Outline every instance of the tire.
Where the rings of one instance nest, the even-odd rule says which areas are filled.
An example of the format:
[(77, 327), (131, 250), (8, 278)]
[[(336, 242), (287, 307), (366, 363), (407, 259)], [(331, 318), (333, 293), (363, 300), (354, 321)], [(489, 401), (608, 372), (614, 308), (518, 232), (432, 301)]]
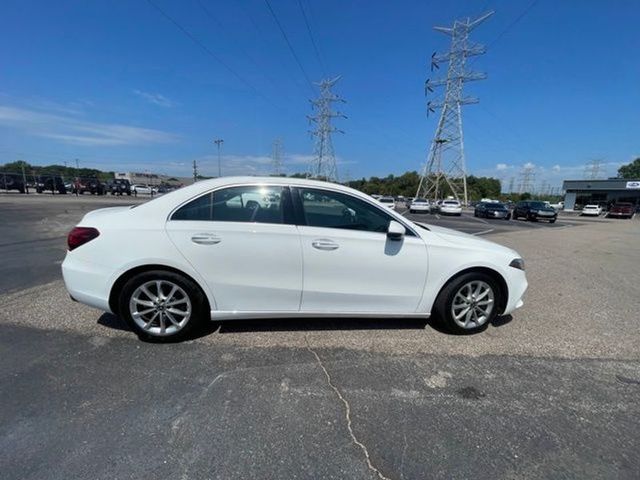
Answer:
[[(484, 330), (494, 320), (498, 313), (498, 307), (501, 303), (501, 291), (496, 281), (489, 275), (479, 272), (469, 272), (453, 279), (446, 284), (439, 294), (434, 304), (435, 320), (447, 331), (454, 334), (473, 334)], [(456, 321), (453, 312), (464, 313), (465, 302), (459, 303), (458, 292), (465, 296), (470, 291), (466, 289), (471, 287), (471, 292), (475, 292), (479, 285), (482, 289), (481, 296), (487, 288), (491, 292), (486, 294), (475, 307), (479, 313), (484, 308), (486, 313), (477, 318), (477, 313), (471, 315), (472, 310)], [(488, 305), (482, 304), (486, 299), (491, 301)], [(467, 327), (462, 325), (467, 319)], [(458, 303), (454, 307), (454, 301)]]
[(409, 213), (414, 213), (414, 210), (411, 210), (410, 208)]
[(554, 220), (549, 220), (549, 223), (552, 224), (556, 222), (556, 219), (552, 219)]
[[(153, 270), (136, 275), (127, 281), (121, 290), (118, 300), (118, 310), (120, 315), (141, 340), (160, 343), (180, 341), (191, 336), (203, 322), (207, 314), (207, 301), (201, 289), (191, 280), (177, 273), (161, 270)], [(159, 281), (165, 302), (178, 302), (171, 305), (164, 305), (157, 302), (158, 294), (157, 285)], [(140, 313), (145, 311), (150, 312), (137, 315), (135, 320), (133, 313)], [(174, 291), (173, 296), (168, 295)]]

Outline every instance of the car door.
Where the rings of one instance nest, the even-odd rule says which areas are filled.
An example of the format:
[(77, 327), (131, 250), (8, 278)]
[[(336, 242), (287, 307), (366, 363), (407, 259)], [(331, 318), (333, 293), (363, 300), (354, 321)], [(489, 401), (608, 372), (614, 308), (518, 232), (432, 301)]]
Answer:
[(166, 230), (172, 241), (185, 258), (205, 279), (215, 299), (217, 311), (299, 311), (302, 287), (302, 257), (299, 233), (294, 223), (289, 188), (281, 186), (257, 185), (243, 185), (225, 188), (206, 193), (178, 208), (167, 221)]
[(293, 189), (292, 193), (298, 216), (304, 264), (302, 305), (300, 311), (309, 312), (382, 313), (414, 313), (421, 299), (425, 285), (428, 267), (427, 249), (424, 241), (409, 228), (401, 241), (388, 239), (386, 234), (389, 223), (394, 218), (381, 207), (349, 194), (325, 189), (300, 187)]

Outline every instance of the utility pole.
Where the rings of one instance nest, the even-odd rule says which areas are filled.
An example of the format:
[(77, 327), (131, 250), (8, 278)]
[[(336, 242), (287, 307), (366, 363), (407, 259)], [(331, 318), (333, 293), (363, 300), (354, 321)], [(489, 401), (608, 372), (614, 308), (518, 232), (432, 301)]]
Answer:
[(274, 140), (272, 148), (273, 172), (274, 176), (280, 176), (282, 172), (283, 141), (279, 138), (278, 138)]
[(513, 194), (514, 192), (514, 188), (515, 178), (513, 177), (511, 177), (509, 181), (509, 194)]
[(193, 180), (195, 184), (197, 181), (198, 173), (197, 166), (197, 162), (194, 158), (193, 163)]
[(477, 98), (463, 96), (463, 83), (486, 79), (486, 74), (466, 70), (467, 59), (472, 56), (483, 55), (486, 50), (484, 46), (469, 41), (469, 33), (494, 13), (492, 11), (476, 19), (455, 20), (452, 27), (434, 27), (434, 29), (451, 37), (451, 45), (449, 51), (443, 54), (434, 53), (431, 57), (431, 71), (439, 69), (441, 63), (449, 62), (446, 78), (436, 79), (427, 79), (425, 86), (425, 95), (432, 93), (436, 87), (445, 86), (444, 97), (440, 100), (428, 100), (427, 105), (427, 115), (441, 108), (441, 113), (433, 140), (432, 140), (427, 161), (421, 177), (416, 197), (437, 198), (447, 185), (453, 196), (466, 205), (468, 200), (462, 122), (462, 106), (479, 102)]
[(25, 162), (22, 160), (20, 160), (22, 174), (23, 180), (23, 185), (27, 194), (29, 193), (28, 189), (27, 184), (25, 169)]
[(533, 193), (533, 184), (535, 176), (535, 166), (530, 164), (526, 164), (520, 172), (520, 180), (518, 192), (521, 194), (526, 192), (529, 193)]
[(79, 165), (79, 161), (76, 157), (75, 162), (76, 166), (76, 170), (75, 174), (76, 180), (78, 179)]
[(602, 169), (601, 165), (602, 161), (601, 159), (594, 159), (586, 164), (584, 174), (584, 178), (592, 180), (598, 179), (601, 175)]
[(320, 97), (316, 100), (310, 100), (315, 115), (308, 116), (309, 123), (315, 124), (315, 129), (309, 132), (315, 137), (315, 153), (310, 168), (310, 176), (328, 181), (338, 182), (339, 178), (337, 168), (332, 140), (332, 133), (336, 132), (341, 133), (346, 133), (337, 129), (331, 125), (332, 118), (348, 118), (339, 111), (332, 111), (332, 104), (336, 102), (346, 103), (344, 99), (335, 94), (331, 91), (332, 87), (340, 80), (341, 76), (330, 79), (326, 79), (316, 83), (320, 90)]
[(220, 152), (221, 146), (224, 142), (224, 140), (222, 139), (217, 139), (213, 141), (215, 143), (217, 147), (218, 161), (218, 177), (222, 177), (221, 168), (221, 154)]

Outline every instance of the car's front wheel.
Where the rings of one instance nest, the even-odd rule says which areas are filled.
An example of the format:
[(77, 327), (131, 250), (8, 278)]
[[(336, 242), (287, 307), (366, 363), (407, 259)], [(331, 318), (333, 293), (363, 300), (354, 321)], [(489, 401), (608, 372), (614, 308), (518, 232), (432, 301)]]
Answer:
[(185, 338), (195, 330), (205, 316), (205, 310), (206, 300), (203, 293), (193, 281), (179, 274), (167, 271), (158, 270), (140, 273), (127, 281), (121, 291), (119, 299), (119, 312), (122, 317), (141, 339), (160, 342), (181, 340)]
[(434, 311), (436, 319), (448, 331), (458, 334), (469, 334), (483, 330), (498, 315), (498, 306), (500, 302), (500, 290), (495, 280), (489, 275), (479, 272), (469, 272), (458, 277), (449, 282), (442, 290), (438, 296), (434, 305)]

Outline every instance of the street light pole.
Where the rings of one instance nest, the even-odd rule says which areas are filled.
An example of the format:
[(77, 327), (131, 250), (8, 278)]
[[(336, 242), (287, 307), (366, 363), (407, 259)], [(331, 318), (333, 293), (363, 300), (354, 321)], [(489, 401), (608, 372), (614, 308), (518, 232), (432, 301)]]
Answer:
[(220, 152), (221, 146), (224, 142), (224, 140), (222, 139), (217, 139), (213, 141), (215, 143), (217, 147), (218, 159), (218, 177), (222, 177), (221, 170), (221, 156)]

